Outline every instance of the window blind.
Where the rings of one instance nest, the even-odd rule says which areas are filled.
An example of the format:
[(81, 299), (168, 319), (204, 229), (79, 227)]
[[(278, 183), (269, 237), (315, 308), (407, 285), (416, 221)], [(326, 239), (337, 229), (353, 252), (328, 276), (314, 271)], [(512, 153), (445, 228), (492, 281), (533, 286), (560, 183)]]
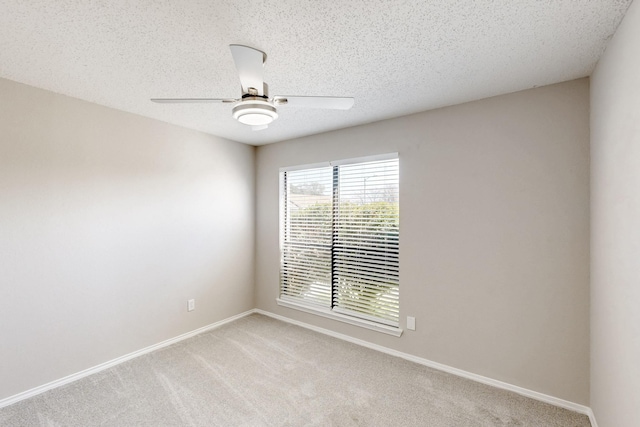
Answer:
[(284, 209), (281, 229), (284, 233), (282, 241), (281, 281), (281, 294), (326, 307), (330, 307), (331, 303), (332, 208), (333, 174), (331, 166), (313, 169), (284, 172)]
[(399, 315), (399, 264), (398, 159), (383, 161), (346, 165), (338, 167), (338, 180), (337, 205), (334, 210), (333, 270), (333, 306), (339, 311), (386, 321), (391, 324), (397, 324)]
[(281, 296), (296, 299), (344, 314), (398, 327), (399, 309), (399, 163), (397, 158), (344, 164), (283, 172), (283, 205), (281, 229), (282, 252), (281, 265)]

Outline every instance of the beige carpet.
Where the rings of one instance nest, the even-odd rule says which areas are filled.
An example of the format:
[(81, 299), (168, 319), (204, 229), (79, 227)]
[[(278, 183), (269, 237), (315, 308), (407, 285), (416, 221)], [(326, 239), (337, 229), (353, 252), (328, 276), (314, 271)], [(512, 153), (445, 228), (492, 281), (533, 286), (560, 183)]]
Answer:
[(590, 425), (586, 416), (438, 371), (260, 315), (252, 315), (221, 327), (0, 410), (0, 426), (433, 426), (544, 426), (581, 427)]

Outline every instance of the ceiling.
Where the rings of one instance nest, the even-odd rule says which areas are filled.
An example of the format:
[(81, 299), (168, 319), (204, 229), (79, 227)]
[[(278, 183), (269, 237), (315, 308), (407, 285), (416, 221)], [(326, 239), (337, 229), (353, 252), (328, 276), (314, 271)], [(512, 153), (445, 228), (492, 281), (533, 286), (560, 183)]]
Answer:
[[(361, 124), (577, 78), (589, 75), (632, 0), (344, 0), (193, 0), (171, 1), (147, 0), (0, 0), (0, 77), (249, 144), (259, 145)], [(354, 96), (356, 105), (349, 111), (302, 109), (284, 105), (278, 109), (280, 116), (267, 130), (254, 131), (231, 118), (231, 104), (155, 104), (148, 100), (153, 97), (204, 97), (239, 98), (240, 85), (228, 44), (249, 45), (268, 53), (264, 76), (272, 95)]]

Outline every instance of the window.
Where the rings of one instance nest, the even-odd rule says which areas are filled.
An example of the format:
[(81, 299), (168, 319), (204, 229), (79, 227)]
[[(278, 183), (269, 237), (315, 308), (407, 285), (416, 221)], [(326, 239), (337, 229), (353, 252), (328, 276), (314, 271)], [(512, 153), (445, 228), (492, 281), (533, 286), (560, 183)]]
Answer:
[(279, 304), (313, 312), (397, 335), (401, 333), (398, 328), (399, 314), (399, 160), (396, 154), (356, 161), (347, 161), (281, 170), (281, 218), (280, 231), (281, 247), (280, 292)]

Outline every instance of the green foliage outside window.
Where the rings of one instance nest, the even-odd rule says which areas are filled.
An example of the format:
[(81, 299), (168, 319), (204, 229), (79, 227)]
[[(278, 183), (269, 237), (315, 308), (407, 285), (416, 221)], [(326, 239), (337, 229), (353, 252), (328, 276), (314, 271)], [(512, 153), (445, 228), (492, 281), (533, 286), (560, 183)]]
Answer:
[[(331, 260), (333, 255), (336, 268), (333, 278), (340, 306), (373, 316), (392, 320), (397, 318), (397, 303), (392, 302), (397, 296), (399, 291), (397, 270), (390, 270), (382, 277), (377, 273), (371, 273), (365, 268), (349, 265), (348, 261), (363, 259), (370, 263), (378, 263), (383, 264), (387, 261), (397, 262), (398, 254), (392, 247), (397, 247), (399, 232), (398, 201), (378, 201), (367, 203), (358, 203), (343, 201), (339, 206), (334, 230), (332, 221), (333, 213), (331, 203), (318, 203), (290, 211), (290, 223), (288, 241), (293, 244), (287, 246), (285, 252), (285, 263), (313, 265), (314, 267), (301, 276), (287, 277), (286, 283), (289, 288), (289, 295), (293, 290), (295, 295), (331, 306)], [(304, 242), (304, 245), (295, 245), (296, 242)], [(333, 254), (330, 249), (334, 244)], [(340, 255), (348, 252), (348, 256)]]

